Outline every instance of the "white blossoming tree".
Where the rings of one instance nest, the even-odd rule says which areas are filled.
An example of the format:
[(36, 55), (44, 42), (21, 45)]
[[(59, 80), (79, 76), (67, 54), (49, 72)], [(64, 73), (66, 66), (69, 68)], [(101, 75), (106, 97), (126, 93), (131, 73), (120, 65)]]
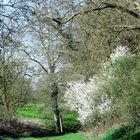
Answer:
[(92, 114), (92, 105), (91, 92), (93, 91), (94, 87), (90, 86), (83, 81), (82, 80), (80, 81), (72, 81), (68, 83), (69, 88), (67, 88), (65, 96), (65, 100), (67, 101), (68, 106), (70, 106), (72, 110), (73, 110), (77, 111), (79, 115), (79, 119), (82, 124), (84, 124), (85, 120)]
[(71, 109), (76, 111), (79, 115), (79, 119), (80, 121), (83, 125), (89, 121), (92, 121), (94, 118), (93, 114), (97, 111), (99, 115), (105, 115), (109, 114), (110, 118), (111, 118), (114, 112), (117, 114), (115, 114), (115, 118), (120, 112), (115, 112), (117, 111), (122, 109), (121, 115), (123, 116), (122, 112), (126, 109), (127, 105), (127, 103), (122, 104), (122, 102), (127, 101), (129, 97), (126, 99), (124, 95), (126, 91), (128, 96), (129, 95), (130, 95), (128, 90), (125, 90), (129, 83), (133, 84), (133, 81), (129, 79), (135, 67), (135, 63), (133, 60), (134, 55), (132, 55), (127, 47), (123, 46), (120, 46), (116, 48), (116, 49), (110, 56), (110, 58), (106, 63), (102, 64), (102, 68), (98, 74), (93, 76), (90, 80), (89, 82), (84, 82), (83, 80), (75, 81), (70, 81), (68, 84), (68, 88), (66, 90), (65, 96), (64, 97), (67, 104)]

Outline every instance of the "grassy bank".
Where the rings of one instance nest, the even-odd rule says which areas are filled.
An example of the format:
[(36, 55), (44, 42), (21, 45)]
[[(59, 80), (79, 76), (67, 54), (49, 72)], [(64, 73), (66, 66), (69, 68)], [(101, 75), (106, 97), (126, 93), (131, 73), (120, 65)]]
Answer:
[[(32, 137), (26, 138), (21, 138), (18, 140), (86, 140), (86, 137), (83, 135), (79, 133), (73, 134), (75, 133), (70, 133), (72, 134), (67, 134), (63, 136), (51, 137), (37, 138), (30, 138)], [(13, 140), (10, 138), (6, 138), (3, 140)]]
[[(131, 123), (132, 124), (124, 125), (120, 128), (110, 131), (109, 131), (105, 133), (101, 136), (97, 137), (88, 137), (81, 133), (72, 133), (66, 134), (62, 136), (47, 137), (37, 138), (30, 137), (22, 138), (17, 139), (20, 140), (139, 140), (140, 138), (140, 130), (136, 125)], [(18, 108), (16, 114), (17, 117), (23, 120), (28, 122), (29, 121), (35, 123), (35, 122), (42, 125), (43, 126), (48, 128), (46, 129), (54, 129), (52, 114), (49, 113), (47, 114), (44, 113), (44, 109), (42, 108), (45, 108), (43, 104), (38, 105), (32, 104), (22, 107)], [(80, 125), (78, 121), (77, 120), (77, 116), (74, 112), (70, 112), (64, 109), (63, 110), (62, 115), (63, 117), (63, 121), (65, 129), (72, 130), (76, 128), (76, 127)], [(14, 140), (16, 139), (6, 137), (4, 140)]]
[[(47, 137), (41, 138), (34, 138), (30, 137), (24, 138), (20, 138), (17, 140), (139, 140), (140, 138), (140, 129), (133, 127), (133, 125), (131, 126), (122, 126), (122, 127), (115, 130), (109, 131), (102, 135), (103, 136), (95, 137), (90, 137), (83, 135), (85, 134), (79, 133), (72, 133), (66, 134), (62, 136)], [(14, 140), (11, 138), (6, 138), (3, 140)]]
[[(51, 111), (52, 110), (46, 111), (47, 109), (44, 104), (29, 104), (22, 107), (19, 107), (16, 112), (16, 117), (22, 120), (27, 122), (29, 121), (35, 123), (37, 123), (45, 127), (50, 130), (53, 130), (55, 126), (54, 127), (53, 114)], [(73, 132), (77, 132), (75, 131), (80, 127), (80, 123), (77, 119), (78, 116), (77, 115), (75, 112), (72, 112), (66, 108), (62, 108), (61, 111), (62, 118), (63, 120), (63, 124), (65, 131)]]

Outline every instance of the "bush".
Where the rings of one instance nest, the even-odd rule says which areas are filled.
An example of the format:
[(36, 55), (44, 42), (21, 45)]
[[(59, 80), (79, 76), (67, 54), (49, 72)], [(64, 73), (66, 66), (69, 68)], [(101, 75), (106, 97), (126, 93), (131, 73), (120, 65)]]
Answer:
[(140, 130), (138, 131), (133, 132), (131, 135), (130, 135), (128, 140), (139, 140), (140, 138)]
[(115, 130), (114, 131), (111, 135), (110, 139), (108, 140), (138, 140), (138, 139), (140, 136), (140, 131), (137, 130), (137, 125), (134, 123), (130, 123), (126, 125), (124, 125), (121, 127)]
[(140, 98), (139, 94), (140, 88), (140, 57), (134, 55), (125, 47), (118, 47), (115, 53), (112, 53), (109, 60), (103, 64), (101, 69), (99, 73), (95, 75), (87, 82), (83, 80), (76, 81), (72, 81), (68, 83), (68, 87), (65, 94), (65, 100), (72, 110), (76, 111), (79, 115), (79, 119), (82, 125), (94, 123), (94, 126), (99, 124), (100, 125), (105, 125), (107, 127), (116, 123), (118, 124), (126, 122), (133, 121), (139, 124), (139, 110), (140, 106), (139, 102)]

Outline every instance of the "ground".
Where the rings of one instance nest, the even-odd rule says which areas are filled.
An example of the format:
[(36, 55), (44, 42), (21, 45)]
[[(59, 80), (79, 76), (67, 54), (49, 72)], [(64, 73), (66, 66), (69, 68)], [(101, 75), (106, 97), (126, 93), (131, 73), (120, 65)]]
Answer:
[[(18, 121), (26, 126), (27, 124), (27, 128), (33, 132), (34, 136), (34, 138), (32, 134), (32, 137), (21, 137), (18, 139), (7, 137), (4, 138), (0, 137), (0, 140), (43, 140), (139, 140), (140, 138), (140, 130), (139, 128), (135, 129), (135, 125), (129, 124), (131, 125), (124, 126), (115, 130), (111, 130), (106, 132), (101, 136), (96, 137), (86, 136), (81, 132), (80, 131), (76, 133), (66, 133), (65, 135), (59, 136), (52, 136), (53, 128), (54, 130), (53, 121), (51, 115), (47, 114), (47, 115), (43, 113), (43, 111), (44, 105), (39, 104), (41, 105), (30, 104), (19, 108), (17, 109), (16, 116), (18, 119)], [(62, 115), (63, 115), (64, 124), (65, 128), (66, 128), (69, 130), (75, 129), (76, 126), (80, 123), (76, 120), (77, 116), (74, 112), (69, 112), (65, 110)], [(38, 131), (42, 132), (42, 133), (45, 136), (49, 134), (51, 136), (47, 137), (43, 137), (43, 135), (40, 138), (39, 135), (35, 132), (39, 132)], [(38, 129), (36, 126), (40, 126), (41, 127), (41, 131), (39, 127)], [(19, 125), (17, 127), (21, 128)], [(127, 127), (127, 132), (126, 130)], [(45, 130), (45, 134), (44, 132)]]

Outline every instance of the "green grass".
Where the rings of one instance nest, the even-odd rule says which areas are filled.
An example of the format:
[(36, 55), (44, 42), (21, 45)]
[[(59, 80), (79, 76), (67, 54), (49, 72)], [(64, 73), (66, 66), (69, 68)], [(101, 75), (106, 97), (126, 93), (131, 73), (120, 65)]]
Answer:
[[(45, 105), (43, 104), (29, 104), (22, 107), (19, 107), (16, 112), (16, 116), (19, 118), (22, 118), (22, 120), (28, 120), (26, 121), (30, 120), (35, 121), (37, 120), (43, 123), (41, 124), (43, 125), (50, 130), (53, 130), (55, 126), (54, 127), (53, 114), (51, 111), (48, 111), (45, 115), (44, 111), (45, 109)], [(71, 132), (75, 132), (73, 131), (71, 130), (76, 130), (79, 126), (80, 128), (80, 123), (77, 119), (77, 117), (78, 117), (76, 113), (70, 111), (66, 108), (63, 107), (63, 109), (61, 109), (61, 113), (63, 120), (63, 125), (66, 130), (67, 132), (67, 130)]]
[[(119, 131), (122, 131), (122, 129), (118, 130), (120, 129), (117, 129), (113, 131), (111, 131), (107, 132), (103, 135), (99, 137), (89, 137), (85, 136), (81, 133), (71, 133), (61, 136), (48, 137), (40, 138), (34, 138), (30, 137), (17, 139), (18, 140), (139, 140), (140, 136), (140, 131), (138, 130), (131, 132), (133, 131), (131, 131), (119, 138), (114, 137), (114, 133), (116, 133), (116, 130)], [(8, 138), (3, 139), (6, 140), (14, 140), (16, 139)]]
[[(122, 126), (122, 127), (115, 130), (109, 131), (99, 137), (87, 137), (80, 133), (71, 133), (61, 136), (54, 137), (36, 138), (29, 137), (27, 138), (21, 138), (18, 140), (134, 140), (135, 137), (140, 137), (140, 131), (135, 129), (135, 128), (131, 123), (130, 125)], [(53, 114), (49, 114), (49, 112), (46, 116), (43, 112), (44, 107), (45, 109), (45, 105), (41, 104), (36, 104), (38, 105), (32, 104), (17, 108), (16, 114), (19, 118), (21, 117), (22, 119), (26, 118), (28, 120), (35, 119), (42, 120), (46, 122), (45, 125), (48, 129), (54, 129), (54, 125), (53, 118), (52, 119)], [(64, 108), (63, 108), (61, 112), (62, 118), (63, 116), (63, 121), (64, 127), (70, 130), (76, 129), (74, 128), (77, 126), (81, 124), (77, 121), (77, 114), (68, 110)], [(12, 140), (14, 139), (8, 138), (4, 139), (7, 140)], [(126, 130), (127, 128), (127, 132)]]
[(42, 112), (42, 111), (44, 107), (44, 105), (40, 105), (30, 104), (31, 105), (26, 105), (22, 107), (19, 107), (16, 112), (16, 115), (19, 117), (27, 118), (36, 119), (43, 119), (44, 117), (43, 113)]
[(28, 139), (22, 138), (18, 140), (86, 140), (84, 136), (82, 134), (78, 133), (76, 134), (67, 134), (63, 136), (60, 136), (47, 138), (35, 139), (37, 138), (31, 139), (29, 139), (27, 138)]
[[(100, 137), (89, 137), (85, 136), (81, 133), (72, 133), (68, 134), (61, 136), (48, 137), (40, 138), (31, 138), (33, 137), (21, 138), (17, 140), (111, 140), (109, 139), (108, 139), (110, 135), (110, 133), (106, 133), (106, 134)], [(14, 140), (10, 138), (5, 138), (7, 139), (3, 139), (6, 140)]]
[[(109, 139), (105, 139), (102, 137), (96, 137), (98, 138), (84, 136), (82, 133), (71, 133), (61, 136), (48, 137), (40, 138), (34, 138), (30, 137), (17, 139), (18, 140), (107, 140)], [(10, 138), (5, 138), (7, 139), (3, 139), (6, 140), (14, 140)]]
[[(69, 133), (71, 134), (67, 134), (62, 136), (51, 137), (39, 138), (34, 138), (30, 137), (26, 138), (21, 138), (17, 140), (92, 140), (87, 138), (82, 134), (80, 133)], [(14, 139), (8, 138), (3, 139), (6, 140), (12, 140)]]

